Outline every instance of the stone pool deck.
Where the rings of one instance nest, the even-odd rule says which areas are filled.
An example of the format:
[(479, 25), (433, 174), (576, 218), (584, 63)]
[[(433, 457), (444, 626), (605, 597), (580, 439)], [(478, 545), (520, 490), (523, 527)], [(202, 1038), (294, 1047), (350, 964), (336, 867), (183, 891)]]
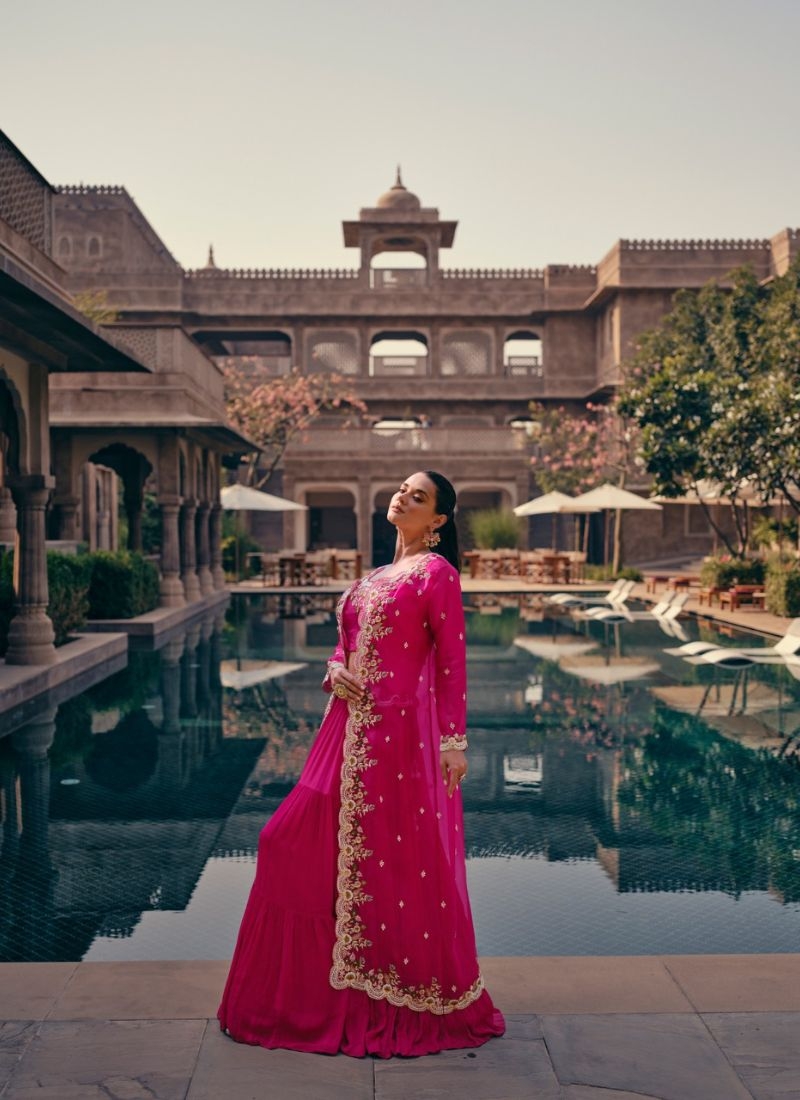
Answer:
[(356, 1059), (264, 1050), (236, 1044), (220, 1034), (214, 1015), (227, 967), (226, 962), (8, 963), (0, 967), (0, 1097), (4, 1100), (329, 1100), (432, 1100), (459, 1095), (466, 1100), (788, 1100), (800, 1097), (800, 954), (786, 955), (715, 956), (484, 958), (482, 965), (488, 988), (509, 1019), (507, 1035), (476, 1050), (449, 1052), (417, 1059)]

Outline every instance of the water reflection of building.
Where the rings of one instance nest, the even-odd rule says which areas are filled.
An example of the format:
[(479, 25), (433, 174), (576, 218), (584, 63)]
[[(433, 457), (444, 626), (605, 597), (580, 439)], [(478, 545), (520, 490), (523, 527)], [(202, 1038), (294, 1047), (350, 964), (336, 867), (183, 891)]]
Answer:
[(132, 677), (150, 678), (144, 689), (129, 676), (118, 682), (119, 696), (114, 698), (114, 679), (101, 685), (100, 708), (93, 710), (91, 693), (59, 712), (52, 710), (15, 732), (0, 758), (2, 793), (2, 844), (0, 848), (0, 958), (80, 959), (96, 935), (128, 935), (146, 909), (180, 910), (186, 906), (223, 825), (265, 742), (224, 739), (221, 724), (220, 636), (209, 619), (165, 645), (158, 657), (146, 653), (138, 663), (132, 658)]

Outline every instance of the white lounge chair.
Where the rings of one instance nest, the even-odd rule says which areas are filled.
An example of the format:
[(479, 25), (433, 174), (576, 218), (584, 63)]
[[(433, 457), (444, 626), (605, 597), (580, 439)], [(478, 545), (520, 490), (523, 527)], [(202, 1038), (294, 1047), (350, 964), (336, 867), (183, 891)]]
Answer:
[(651, 621), (655, 619), (673, 620), (679, 615), (689, 598), (687, 593), (678, 593), (671, 592), (649, 610), (632, 611), (623, 604), (616, 607), (592, 609), (586, 612), (586, 616), (591, 616), (595, 621), (610, 622), (637, 621)]
[(635, 585), (636, 581), (620, 579), (614, 585), (606, 594), (600, 597), (585, 597), (575, 593), (558, 593), (551, 597), (545, 597), (546, 602), (566, 607), (585, 607), (593, 605), (601, 607), (617, 606), (624, 603), (629, 597)]
[[(735, 652), (754, 658), (754, 663), (782, 663), (784, 659), (800, 655), (800, 618), (795, 618), (790, 624), (782, 638), (772, 646), (758, 647), (735, 647)], [(665, 649), (666, 653), (687, 658), (695, 658), (714, 652), (734, 652), (716, 643), (697, 640), (678, 647)], [(720, 663), (717, 661), (705, 663)]]

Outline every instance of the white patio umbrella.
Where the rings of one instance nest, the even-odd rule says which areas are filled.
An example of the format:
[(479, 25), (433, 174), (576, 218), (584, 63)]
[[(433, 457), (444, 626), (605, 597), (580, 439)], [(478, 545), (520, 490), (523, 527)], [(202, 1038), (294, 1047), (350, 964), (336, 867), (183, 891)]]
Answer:
[[(615, 527), (614, 550), (614, 569), (619, 567), (621, 512), (627, 510), (663, 510), (661, 505), (608, 482), (575, 498), (576, 503), (606, 511), (613, 510), (618, 513)], [(607, 524), (604, 555), (604, 565), (608, 559), (608, 526)]]
[(290, 500), (283, 498), (237, 483), (223, 488), (220, 494), (220, 499), (223, 509), (234, 511), (268, 511), (272, 512), (301, 511), (307, 510), (306, 506)]
[[(584, 506), (577, 502), (579, 498), (574, 498), (558, 491), (552, 491), (518, 506), (513, 509), (515, 515), (522, 517), (541, 515), (582, 514), (597, 512), (600, 508), (593, 506)], [(556, 528), (553, 524), (553, 549), (556, 549)]]
[(596, 648), (598, 643), (594, 641), (567, 635), (561, 635), (553, 637), (526, 635), (519, 635), (514, 640), (514, 645), (541, 659), (558, 661), (567, 656), (579, 656)]
[[(290, 500), (283, 498), (237, 483), (223, 488), (220, 493), (220, 501), (223, 509), (230, 511), (264, 511), (273, 512), (306, 511), (306, 506)], [(240, 580), (239, 539), (237, 535), (235, 546), (235, 555), (236, 581)]]

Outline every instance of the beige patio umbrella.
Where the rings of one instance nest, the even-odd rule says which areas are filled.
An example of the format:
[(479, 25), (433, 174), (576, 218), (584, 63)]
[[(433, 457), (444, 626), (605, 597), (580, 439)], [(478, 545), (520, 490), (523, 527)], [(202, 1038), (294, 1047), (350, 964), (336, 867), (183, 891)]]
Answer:
[[(247, 511), (285, 512), (294, 511), (308, 511), (305, 505), (236, 483), (236, 484), (222, 488), (220, 495), (220, 501), (223, 509), (236, 512)], [(239, 533), (238, 529), (235, 544), (235, 568), (237, 584), (240, 579), (239, 542)]]
[[(598, 512), (600, 508), (593, 506), (585, 506), (578, 503), (578, 499), (555, 490), (517, 506), (513, 510), (514, 514), (521, 517), (527, 517), (539, 515), (584, 514)], [(555, 524), (553, 524), (553, 549), (555, 552), (557, 541)]]
[[(618, 571), (621, 545), (621, 513), (626, 510), (640, 510), (661, 511), (663, 506), (608, 482), (575, 498), (575, 503), (585, 506), (590, 506), (605, 511), (616, 511), (614, 538), (613, 571)], [(607, 523), (604, 552), (604, 565), (608, 560), (609, 526)]]
[(608, 685), (617, 684), (642, 678), (660, 671), (660, 666), (657, 662), (641, 657), (610, 656), (599, 654), (595, 656), (585, 655), (562, 658), (559, 663), (562, 670), (581, 679), (599, 684)]
[(567, 635), (558, 635), (551, 637), (528, 635), (520, 635), (514, 638), (514, 645), (541, 659), (558, 661), (567, 656), (576, 657), (595, 649), (598, 643), (594, 641)]

